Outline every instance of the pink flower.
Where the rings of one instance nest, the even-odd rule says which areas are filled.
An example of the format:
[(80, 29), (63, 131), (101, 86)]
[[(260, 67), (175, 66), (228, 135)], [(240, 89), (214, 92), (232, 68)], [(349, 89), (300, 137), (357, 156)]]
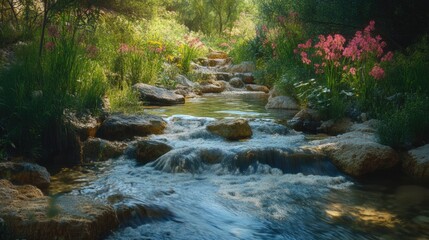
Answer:
[(301, 52), (301, 59), (303, 63), (308, 65), (312, 62), (311, 61), (308, 57), (308, 54), (305, 52)]
[(352, 67), (349, 69), (349, 73), (354, 76), (355, 74), (356, 76), (356, 70), (357, 72), (356, 68)]
[(381, 59), (382, 62), (387, 62), (391, 61), (394, 55), (393, 52), (390, 51), (384, 55)]
[(376, 65), (375, 65), (369, 73), (369, 75), (373, 77), (374, 79), (379, 80), (383, 78), (384, 78), (385, 74), (384, 69), (383, 70), (380, 66)]
[(121, 43), (118, 49), (118, 52), (121, 53), (125, 53), (130, 52), (131, 49), (129, 45), (124, 43)]

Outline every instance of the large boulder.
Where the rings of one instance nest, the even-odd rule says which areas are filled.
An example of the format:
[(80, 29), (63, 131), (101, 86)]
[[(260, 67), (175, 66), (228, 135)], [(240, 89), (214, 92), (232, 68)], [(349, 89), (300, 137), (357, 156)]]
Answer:
[(253, 134), (250, 126), (247, 120), (243, 119), (224, 119), (209, 124), (208, 126), (207, 124), (207, 130), (228, 140), (238, 140), (243, 139), (250, 138)]
[(125, 143), (119, 142), (112, 142), (98, 138), (91, 138), (84, 142), (82, 149), (82, 154), (83, 162), (105, 161), (112, 158), (117, 158), (123, 154), (127, 146)]
[(137, 142), (136, 151), (136, 159), (141, 163), (146, 164), (157, 159), (171, 150), (172, 150), (172, 147), (167, 144), (163, 142), (150, 140), (145, 140)]
[(269, 99), (267, 104), (266, 104), (265, 108), (270, 109), (276, 109), (295, 110), (299, 110), (300, 108), (298, 104), (293, 98), (286, 96), (277, 96)]
[(153, 86), (146, 84), (140, 83), (133, 85), (133, 88), (137, 90), (140, 94), (140, 99), (144, 102), (149, 105), (167, 105), (184, 104), (185, 102), (185, 98), (181, 95), (176, 94), (172, 91), (170, 91), (166, 89)]
[(98, 202), (94, 200), (79, 196), (70, 196), (66, 195), (56, 198), (44, 196), (39, 189), (29, 185), (20, 186), (16, 186), (5, 180), (0, 180), (0, 217), (4, 220), (8, 234), (10, 239), (33, 239), (37, 240), (48, 239), (76, 239), (83, 240), (100, 239), (106, 236), (119, 225), (114, 209), (110, 206)]
[(97, 134), (101, 138), (113, 141), (121, 141), (127, 139), (131, 139), (136, 136), (147, 136), (153, 134), (162, 134), (167, 125), (167, 123), (160, 117), (152, 115), (125, 115), (120, 114), (116, 115), (113, 115), (109, 117), (104, 121), (99, 130)]
[(309, 148), (319, 153), (327, 155), (337, 167), (346, 173), (352, 176), (357, 177), (372, 173), (377, 171), (391, 169), (399, 163), (399, 156), (391, 147), (385, 146), (378, 143), (375, 134), (366, 132), (354, 131), (336, 137), (332, 137), (322, 140), (313, 142), (313, 146)]
[(46, 168), (33, 163), (17, 162), (4, 162), (0, 164), (0, 179), (6, 179), (12, 181), (13, 183), (22, 185), (25, 184), (30, 184), (35, 186), (41, 189), (47, 189), (50, 184), (50, 175)]
[(261, 85), (251, 84), (247, 84), (246, 87), (247, 90), (250, 91), (257, 91), (262, 92), (269, 93), (269, 88), (265, 86)]
[(404, 160), (403, 164), (403, 168), (406, 173), (411, 176), (419, 180), (428, 181), (429, 181), (429, 144), (409, 151)]

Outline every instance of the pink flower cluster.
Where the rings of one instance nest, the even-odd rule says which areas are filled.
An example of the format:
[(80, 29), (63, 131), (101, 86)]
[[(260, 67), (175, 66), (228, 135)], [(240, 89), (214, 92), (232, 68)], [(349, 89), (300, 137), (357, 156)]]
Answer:
[(200, 48), (204, 47), (204, 44), (199, 38), (190, 36), (191, 35), (185, 35), (185, 37), (184, 38), (186, 42), (190, 47), (195, 48)]
[[(307, 65), (313, 63), (316, 73), (320, 74), (325, 72), (322, 68), (329, 66), (334, 66), (336, 69), (342, 66), (342, 72), (349, 75), (355, 76), (361, 64), (371, 58), (382, 62), (391, 61), (393, 57), (393, 52), (388, 52), (383, 56), (386, 44), (379, 35), (374, 38), (371, 34), (375, 29), (375, 22), (371, 21), (369, 25), (362, 31), (357, 31), (354, 37), (346, 45), (346, 40), (341, 34), (329, 35), (326, 36), (322, 35), (318, 36), (318, 41), (313, 47), (311, 38), (305, 43), (299, 44), (295, 50), (295, 53), (299, 55), (303, 63)], [(368, 74), (375, 79), (381, 79), (385, 76), (384, 71), (379, 64), (375, 64), (372, 69)], [(322, 63), (315, 63), (318, 59)]]
[(348, 46), (344, 50), (343, 56), (351, 58), (354, 62), (354, 60), (361, 60), (362, 58), (369, 57), (369, 55), (375, 54), (377, 58), (383, 55), (384, 50), (382, 49), (386, 47), (386, 42), (382, 41), (380, 34), (373, 38), (370, 33), (375, 30), (375, 22), (371, 21), (369, 25), (365, 28), (363, 32), (361, 31), (357, 31), (353, 39), (349, 42)]

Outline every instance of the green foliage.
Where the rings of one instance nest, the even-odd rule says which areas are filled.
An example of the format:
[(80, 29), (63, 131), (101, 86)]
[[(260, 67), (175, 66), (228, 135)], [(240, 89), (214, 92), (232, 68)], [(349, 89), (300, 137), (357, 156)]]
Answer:
[(407, 93), (423, 93), (429, 96), (429, 37), (425, 36), (416, 44), (411, 46), (403, 53), (399, 53), (395, 54), (394, 61), (388, 66), (386, 80), (383, 84), (383, 87), (388, 94), (394, 94), (398, 92)]
[(61, 120), (65, 109), (82, 111), (86, 109), (96, 110), (105, 91), (105, 80), (104, 73), (96, 63), (92, 63), (85, 55), (85, 51), (78, 42), (77, 33), (61, 24), (59, 34), (49, 38), (43, 55), (39, 58), (38, 45), (33, 43), (20, 47), (16, 52), (17, 58), (15, 63), (0, 72), (0, 87), (1, 91), (0, 98), (0, 109), (2, 117), (3, 126), (6, 130), (5, 137), (9, 143), (7, 147), (13, 146), (18, 153), (35, 157), (39, 157), (43, 154), (42, 147), (44, 131), (55, 126), (61, 126)]
[(112, 113), (113, 112), (118, 112), (125, 113), (142, 111), (141, 105), (139, 97), (139, 94), (130, 87), (125, 83), (123, 83), (122, 87), (113, 87), (111, 88), (107, 91), (107, 95), (110, 101), (110, 105)]
[(395, 110), (387, 110), (382, 119), (382, 121), (378, 128), (378, 135), (381, 143), (387, 145), (397, 148), (409, 148), (414, 145), (420, 145), (428, 139), (427, 133), (429, 132), (429, 118), (426, 116), (429, 111), (429, 100), (427, 96), (421, 95), (409, 95), (406, 99), (404, 104), (398, 109), (390, 108)]

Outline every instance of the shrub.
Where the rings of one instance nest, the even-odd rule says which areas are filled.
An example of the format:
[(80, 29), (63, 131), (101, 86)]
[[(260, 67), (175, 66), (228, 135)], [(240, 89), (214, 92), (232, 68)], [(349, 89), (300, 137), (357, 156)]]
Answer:
[(382, 121), (378, 127), (378, 135), (380, 143), (391, 146), (395, 148), (401, 148), (406, 149), (411, 147), (414, 145), (420, 145), (429, 139), (427, 135), (429, 131), (429, 118), (426, 116), (429, 111), (429, 100), (427, 96), (419, 95), (409, 95), (406, 99), (405, 103), (399, 109), (387, 111), (382, 119)]
[(113, 112), (119, 112), (124, 113), (137, 112), (142, 111), (141, 105), (138, 93), (125, 83), (123, 83), (122, 87), (115, 87), (111, 88), (107, 91), (107, 95), (110, 101), (110, 105), (112, 113)]

